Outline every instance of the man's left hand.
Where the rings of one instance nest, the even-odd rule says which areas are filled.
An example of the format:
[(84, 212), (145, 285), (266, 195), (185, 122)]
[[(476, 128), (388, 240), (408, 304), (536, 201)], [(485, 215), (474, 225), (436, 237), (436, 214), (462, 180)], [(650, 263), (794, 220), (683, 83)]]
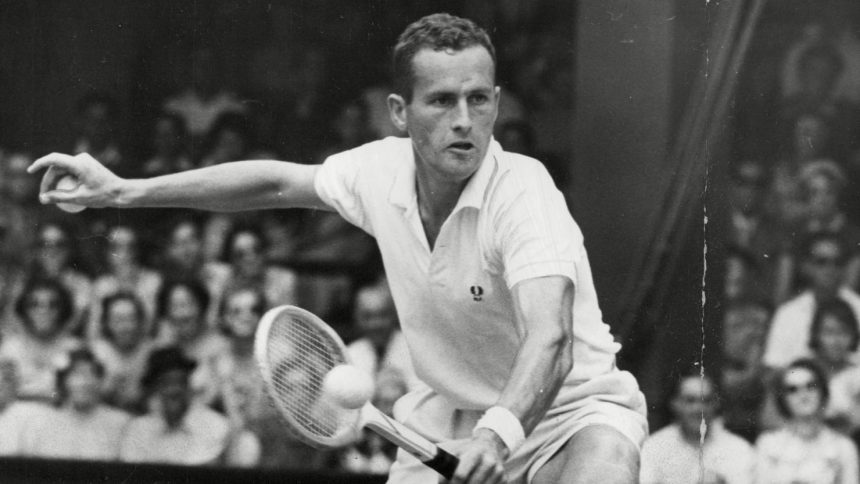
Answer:
[(507, 482), (505, 477), (504, 462), (510, 453), (504, 443), (492, 430), (482, 428), (476, 430), (475, 435), (461, 449), (458, 455), (460, 462), (451, 481), (452, 484), (494, 484)]

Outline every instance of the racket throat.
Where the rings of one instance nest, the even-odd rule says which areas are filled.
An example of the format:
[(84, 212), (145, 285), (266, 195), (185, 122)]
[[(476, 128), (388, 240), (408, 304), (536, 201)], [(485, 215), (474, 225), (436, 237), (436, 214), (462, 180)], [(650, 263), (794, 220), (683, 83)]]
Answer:
[(366, 427), (394, 443), (399, 447), (405, 450), (422, 461), (429, 461), (437, 457), (437, 446), (416, 432), (390, 417), (389, 417), (371, 405), (367, 405), (362, 410), (362, 418), (364, 419)]

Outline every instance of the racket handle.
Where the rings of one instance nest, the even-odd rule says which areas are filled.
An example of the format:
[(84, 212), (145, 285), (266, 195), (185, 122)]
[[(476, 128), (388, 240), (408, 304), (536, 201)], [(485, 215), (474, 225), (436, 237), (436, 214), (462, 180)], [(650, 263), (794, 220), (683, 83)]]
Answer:
[(435, 470), (449, 481), (453, 476), (456, 469), (459, 463), (459, 459), (441, 448), (437, 447), (436, 455), (432, 459), (422, 462), (427, 466)]

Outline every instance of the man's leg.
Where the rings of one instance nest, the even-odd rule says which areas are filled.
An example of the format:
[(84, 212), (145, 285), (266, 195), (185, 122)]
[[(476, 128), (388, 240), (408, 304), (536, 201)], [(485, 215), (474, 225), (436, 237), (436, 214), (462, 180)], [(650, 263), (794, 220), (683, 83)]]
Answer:
[(544, 465), (536, 472), (533, 484), (546, 484), (567, 483), (634, 484), (638, 482), (639, 472), (639, 450), (635, 444), (617, 430), (607, 425), (596, 424), (585, 427), (578, 432)]

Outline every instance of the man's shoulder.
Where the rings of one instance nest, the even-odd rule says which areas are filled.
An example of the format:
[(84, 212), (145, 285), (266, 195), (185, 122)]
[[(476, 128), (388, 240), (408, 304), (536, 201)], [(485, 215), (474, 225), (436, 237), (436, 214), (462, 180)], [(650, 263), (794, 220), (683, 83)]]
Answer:
[(775, 319), (781, 316), (787, 317), (789, 316), (793, 316), (793, 313), (799, 310), (805, 310), (812, 307), (814, 300), (813, 294), (809, 291), (805, 291), (777, 306), (774, 315)]

